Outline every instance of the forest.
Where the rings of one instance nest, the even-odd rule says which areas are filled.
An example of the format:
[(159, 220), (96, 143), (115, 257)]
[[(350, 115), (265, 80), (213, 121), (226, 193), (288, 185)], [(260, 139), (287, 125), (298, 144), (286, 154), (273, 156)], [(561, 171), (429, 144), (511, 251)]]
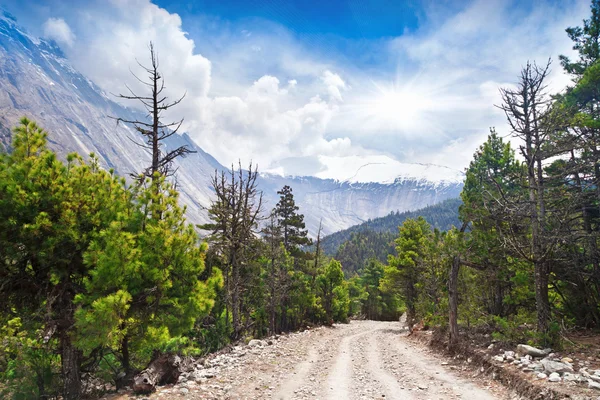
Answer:
[[(524, 342), (559, 349), (568, 330), (600, 328), (600, 250), (598, 246), (600, 215), (600, 1), (593, 1), (591, 17), (580, 27), (566, 29), (579, 58), (560, 57), (559, 64), (572, 78), (572, 84), (560, 94), (548, 91), (551, 62), (526, 62), (514, 86), (500, 89), (502, 103), (497, 105), (506, 115), (510, 139), (493, 130), (474, 155), (467, 172), (455, 227), (445, 225), (452, 212), (436, 222), (434, 212), (404, 218), (393, 235), (382, 228), (376, 233), (356, 232), (339, 248), (339, 261), (326, 254), (321, 232), (308, 232), (290, 186), (280, 188), (279, 201), (271, 211), (264, 208), (256, 166), (233, 166), (227, 171), (215, 171), (212, 181), (214, 193), (207, 224), (195, 227), (186, 221), (184, 208), (179, 205), (173, 160), (190, 152), (185, 146), (166, 153), (160, 143), (179, 130), (182, 121), (164, 122), (162, 113), (182, 100), (169, 101), (161, 93), (164, 87), (156, 54), (150, 46), (150, 65), (146, 68), (148, 93), (123, 95), (123, 99), (141, 102), (149, 111), (150, 121), (116, 120), (134, 127), (152, 156), (150, 164), (127, 179), (101, 167), (97, 157), (72, 154), (63, 159), (47, 147), (53, 135), (25, 117), (14, 129), (10, 151), (0, 154), (0, 397), (19, 399), (78, 399), (91, 394), (86, 384), (91, 376), (113, 383), (118, 388), (130, 384), (136, 375), (163, 354), (200, 356), (231, 344), (312, 326), (346, 322), (351, 318), (394, 320), (406, 312), (408, 326), (429, 325), (447, 333), (449, 348), (456, 348), (472, 328), (485, 329), (497, 339), (511, 343)], [(366, 248), (359, 257), (343, 252), (352, 246)]]
[(394, 241), (398, 233), (398, 227), (408, 219), (413, 219), (422, 216), (435, 228), (444, 231), (459, 225), (458, 210), (462, 203), (460, 199), (449, 199), (437, 204), (426, 207), (416, 211), (398, 212), (391, 213), (387, 216), (370, 220), (342, 231), (336, 232), (323, 238), (322, 243), (323, 253), (333, 257), (341, 262), (344, 272), (350, 276), (357, 272), (365, 265), (366, 261), (373, 258), (385, 263), (389, 254), (396, 255)]

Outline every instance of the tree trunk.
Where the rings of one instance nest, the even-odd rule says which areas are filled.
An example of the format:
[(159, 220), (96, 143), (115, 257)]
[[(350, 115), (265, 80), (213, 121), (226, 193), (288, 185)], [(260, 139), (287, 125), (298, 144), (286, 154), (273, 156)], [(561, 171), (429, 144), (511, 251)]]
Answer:
[[(276, 271), (275, 260), (274, 256), (271, 260), (270, 283), (269, 281), (270, 291), (270, 330), (271, 334), (275, 334), (276, 306), (276, 300), (275, 296), (276, 296), (275, 290), (276, 282), (276, 276), (275, 269)], [(274, 255), (274, 250), (272, 247), (272, 251)]]
[(453, 258), (448, 284), (449, 300), (449, 349), (454, 350), (459, 342), (458, 317), (458, 281), (460, 266), (460, 258), (458, 255)]
[(240, 332), (240, 286), (240, 274), (239, 267), (236, 263), (235, 257), (232, 263), (232, 308), (233, 330), (233, 339), (238, 339)]
[(81, 355), (79, 350), (74, 345), (67, 331), (63, 330), (60, 335), (61, 361), (61, 365), (63, 384), (63, 396), (64, 400), (79, 400), (81, 396), (81, 387), (80, 364)]
[(136, 394), (145, 394), (154, 392), (157, 385), (174, 384), (176, 383), (182, 371), (183, 364), (181, 359), (178, 355), (170, 354), (163, 354), (151, 362), (149, 366), (134, 378), (133, 389)]
[(129, 338), (126, 334), (121, 343), (122, 361), (124, 371), (127, 377), (131, 372), (130, 359), (130, 357), (128, 343)]
[(548, 323), (550, 316), (550, 309), (548, 291), (549, 274), (548, 272), (546, 263), (542, 262), (536, 262), (535, 269), (536, 309), (537, 315), (538, 331), (542, 333), (548, 333)]

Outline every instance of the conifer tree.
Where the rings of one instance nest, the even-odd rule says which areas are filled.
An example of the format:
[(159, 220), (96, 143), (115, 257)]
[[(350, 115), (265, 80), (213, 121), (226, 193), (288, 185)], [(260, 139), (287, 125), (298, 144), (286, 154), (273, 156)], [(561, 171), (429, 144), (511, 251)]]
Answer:
[[(137, 187), (134, 193), (134, 199), (127, 211), (119, 215), (91, 244), (85, 255), (85, 263), (91, 268), (91, 277), (85, 282), (86, 292), (78, 296), (77, 303), (81, 306), (76, 315), (79, 347), (89, 352), (99, 347), (111, 349), (119, 355), (125, 373), (129, 376), (135, 367), (144, 367), (154, 350), (163, 348), (168, 341), (189, 331), (196, 320), (206, 315), (214, 304), (215, 293), (222, 283), (221, 271), (213, 270), (206, 280), (200, 280), (204, 270), (206, 245), (200, 243), (192, 225), (186, 223), (184, 215), (185, 209), (177, 204), (178, 194), (164, 177), (157, 177), (150, 185)], [(132, 365), (132, 354), (136, 355), (137, 365)]]
[(278, 218), (282, 228), (284, 245), (287, 251), (294, 255), (298, 254), (300, 246), (306, 245), (310, 243), (310, 239), (307, 237), (308, 231), (305, 229), (304, 216), (298, 213), (299, 208), (295, 203), (291, 187), (286, 185), (281, 190), (277, 192), (280, 196), (280, 199), (276, 206), (274, 211)]
[(125, 209), (130, 199), (122, 180), (99, 168), (98, 160), (93, 157), (88, 165), (77, 155), (69, 155), (65, 166), (46, 146), (46, 133), (33, 122), (23, 118), (15, 133), (13, 144), (14, 152), (0, 158), (0, 271), (0, 311), (25, 313), (44, 326), (44, 337), (46, 341), (58, 338), (62, 366), (63, 398), (67, 400), (79, 399), (81, 395), (81, 367), (86, 360), (74, 341), (76, 297), (84, 291), (85, 281), (90, 277), (91, 271), (84, 261), (84, 253), (90, 242), (103, 229), (107, 228), (117, 215)]
[(317, 277), (317, 282), (322, 303), (325, 313), (327, 323), (332, 324), (337, 313), (337, 320), (344, 316), (344, 312), (347, 312), (349, 305), (347, 290), (344, 286), (344, 276), (341, 265), (338, 261), (332, 260), (321, 268)]
[(570, 39), (574, 42), (573, 49), (579, 53), (579, 60), (572, 62), (567, 56), (561, 55), (559, 58), (565, 71), (573, 75), (577, 78), (581, 77), (586, 69), (595, 63), (600, 57), (600, 0), (592, 0), (591, 5), (591, 18), (583, 20), (583, 27), (568, 27), (566, 31)]
[(431, 234), (431, 230), (430, 226), (422, 216), (416, 219), (407, 219), (399, 229), (399, 236), (396, 240), (396, 248), (398, 256), (389, 256), (389, 265), (385, 269), (384, 277), (381, 281), (380, 286), (384, 292), (399, 293), (404, 301), (407, 309), (407, 323), (410, 329), (415, 322), (417, 302), (420, 292), (419, 285), (422, 278), (424, 267), (424, 257), (428, 238)]
[(252, 263), (256, 260), (258, 224), (261, 218), (262, 206), (262, 195), (257, 186), (258, 169), (250, 164), (248, 171), (244, 171), (239, 163), (237, 172), (233, 167), (228, 173), (215, 171), (215, 175), (212, 180), (212, 184), (216, 197), (209, 209), (209, 213), (212, 223), (204, 225), (203, 228), (212, 231), (209, 239), (222, 259), (223, 270), (227, 295), (226, 319), (231, 314), (233, 326), (232, 339), (238, 339), (242, 333), (242, 319), (247, 316), (242, 315), (243, 295), (247, 287), (248, 269), (253, 267)]

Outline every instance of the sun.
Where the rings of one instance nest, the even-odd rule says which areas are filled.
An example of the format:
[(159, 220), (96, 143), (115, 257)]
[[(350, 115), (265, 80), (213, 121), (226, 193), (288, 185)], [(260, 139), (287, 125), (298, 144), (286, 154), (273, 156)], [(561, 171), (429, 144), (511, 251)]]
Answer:
[(374, 84), (371, 90), (350, 106), (350, 111), (353, 118), (358, 118), (366, 128), (389, 131), (414, 131), (424, 127), (428, 122), (428, 113), (434, 108), (434, 102), (427, 91), (410, 84), (402, 85), (395, 83), (387, 84)]
[(371, 108), (368, 112), (379, 118), (383, 122), (387, 122), (392, 125), (403, 126), (411, 124), (418, 121), (427, 107), (427, 101), (416, 93), (411, 93), (405, 90), (397, 90), (393, 88), (390, 90), (382, 90), (379, 95), (373, 98)]

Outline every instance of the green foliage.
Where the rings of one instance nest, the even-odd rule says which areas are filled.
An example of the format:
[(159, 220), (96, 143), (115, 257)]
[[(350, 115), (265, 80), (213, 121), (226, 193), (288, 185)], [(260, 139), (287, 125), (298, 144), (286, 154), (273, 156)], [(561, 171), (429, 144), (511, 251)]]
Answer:
[(173, 340), (191, 330), (196, 320), (208, 314), (214, 303), (215, 292), (222, 284), (222, 278), (218, 268), (205, 280), (200, 279), (204, 269), (205, 244), (200, 244), (192, 226), (185, 223), (184, 210), (177, 205), (177, 193), (158, 175), (147, 188), (139, 187), (134, 194), (136, 200), (126, 212), (119, 214), (107, 229), (101, 231), (84, 256), (85, 262), (91, 269), (89, 278), (85, 280), (86, 292), (75, 298), (80, 307), (76, 315), (76, 325), (80, 334), (77, 342), (80, 348), (89, 352), (100, 346), (122, 353), (127, 351), (148, 356), (137, 358), (137, 368), (146, 364), (153, 350), (168, 347)]
[(600, 1), (596, 0), (592, 0), (591, 5), (591, 18), (583, 20), (583, 27), (572, 27), (565, 29), (569, 37), (574, 43), (573, 49), (579, 53), (579, 61), (573, 62), (566, 56), (562, 55), (559, 57), (562, 65), (566, 72), (576, 75), (580, 75), (584, 73), (586, 69), (597, 61), (600, 57)]
[[(3, 350), (2, 356), (7, 366), (2, 378), (11, 394), (18, 397), (18, 387), (42, 397), (42, 391), (54, 384), (48, 380), (58, 362), (62, 363), (62, 377), (66, 388), (79, 383), (79, 370), (83, 364), (97, 365), (106, 359), (101, 356), (109, 351), (119, 355), (118, 363), (124, 368), (142, 367), (156, 350), (190, 351), (191, 344), (184, 336), (193, 330), (195, 320), (209, 312), (222, 279), (218, 269), (203, 277), (206, 245), (200, 243), (194, 229), (185, 222), (184, 210), (177, 205), (177, 192), (160, 177), (156, 177), (148, 187), (141, 185), (128, 191), (122, 179), (100, 169), (97, 159), (91, 154), (89, 164), (76, 155), (68, 155), (66, 166), (46, 146), (46, 133), (33, 122), (24, 119), (16, 130), (11, 155), (0, 155), (0, 260), (1, 295), (4, 301), (0, 305), (1, 315), (28, 315), (27, 329), (20, 331), (20, 318), (8, 318), (4, 336), (10, 345)], [(65, 364), (64, 351), (73, 351), (79, 355)], [(73, 350), (74, 346), (82, 350), (81, 354)]]
[(320, 296), (320, 300), (325, 312), (326, 321), (332, 322), (335, 321), (345, 321), (348, 315), (350, 303), (347, 286), (344, 281), (344, 274), (340, 263), (336, 260), (332, 260), (321, 268), (317, 277), (317, 286)]
[(60, 358), (55, 354), (56, 346), (55, 340), (44, 343), (41, 339), (41, 330), (31, 326), (25, 326), (19, 316), (6, 321), (0, 328), (0, 343), (2, 347), (0, 355), (0, 397), (18, 400), (23, 400), (55, 395), (59, 392), (59, 382), (56, 374), (60, 364)]
[(392, 291), (381, 291), (381, 281), (384, 276), (385, 270), (385, 266), (377, 260), (371, 259), (366, 264), (359, 281), (364, 289), (365, 293), (362, 303), (362, 312), (368, 319), (379, 320), (397, 320), (399, 316), (400, 301), (398, 295)]
[[(387, 216), (367, 221), (363, 223), (329, 235), (322, 239), (322, 246), (324, 253), (341, 260), (346, 272), (352, 273), (359, 270), (369, 258), (376, 257), (382, 262), (386, 262), (391, 242), (397, 234), (397, 229), (406, 219), (415, 219), (422, 216), (435, 228), (445, 231), (460, 224), (458, 217), (458, 210), (461, 203), (460, 199), (449, 199), (440, 203), (426, 207), (420, 210), (403, 212), (392, 212)], [(343, 244), (345, 248), (341, 249)]]
[(399, 294), (406, 306), (409, 324), (417, 318), (417, 303), (420, 297), (423, 293), (423, 277), (426, 267), (425, 262), (425, 258), (429, 240), (432, 233), (430, 226), (422, 216), (415, 219), (407, 219), (399, 229), (399, 235), (395, 242), (398, 256), (389, 256), (389, 264), (384, 270), (384, 275), (380, 282), (380, 287), (383, 292)]
[(277, 216), (282, 232), (283, 238), (283, 243), (287, 251), (297, 256), (299, 250), (299, 246), (309, 245), (311, 241), (307, 236), (308, 232), (305, 228), (304, 216), (296, 212), (300, 209), (295, 203), (291, 187), (286, 185), (281, 190), (277, 192), (281, 197), (275, 208), (273, 213)]
[(393, 233), (387, 232), (377, 232), (369, 230), (350, 233), (350, 239), (341, 244), (334, 257), (342, 263), (345, 273), (349, 275), (356, 273), (360, 273), (367, 260), (374, 258), (381, 262), (386, 262), (389, 254), (396, 254), (394, 244), (395, 237)]

